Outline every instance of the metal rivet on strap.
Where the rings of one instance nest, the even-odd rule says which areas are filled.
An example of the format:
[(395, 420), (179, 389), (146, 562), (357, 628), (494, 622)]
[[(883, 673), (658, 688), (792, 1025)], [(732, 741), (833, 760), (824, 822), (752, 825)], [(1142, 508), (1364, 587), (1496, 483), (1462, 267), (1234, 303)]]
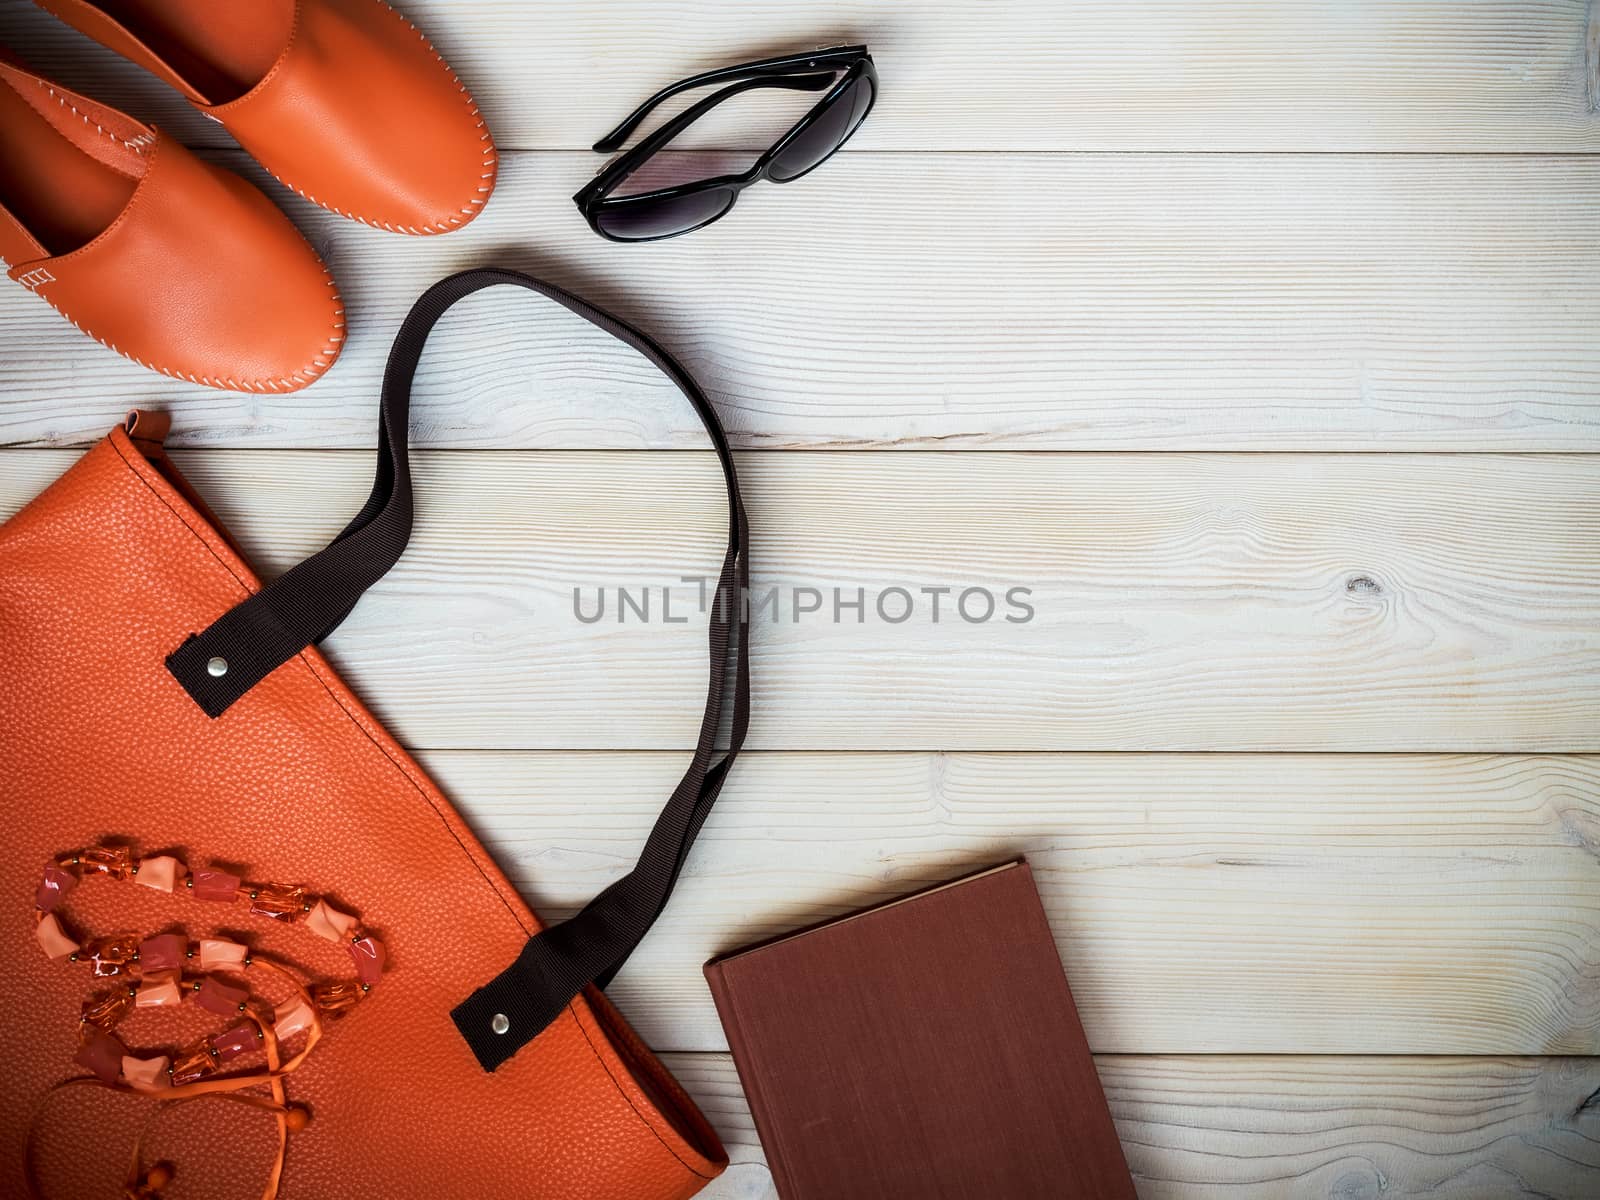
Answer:
[(213, 677), (222, 677), (228, 672), (228, 664), (227, 660), (221, 657), (213, 657), (209, 659), (207, 666), (208, 674)]
[(498, 1013), (493, 1016), (490, 1024), (491, 1030), (498, 1035), (504, 1035), (509, 1031), (510, 1023), (506, 1015), (502, 1013)]

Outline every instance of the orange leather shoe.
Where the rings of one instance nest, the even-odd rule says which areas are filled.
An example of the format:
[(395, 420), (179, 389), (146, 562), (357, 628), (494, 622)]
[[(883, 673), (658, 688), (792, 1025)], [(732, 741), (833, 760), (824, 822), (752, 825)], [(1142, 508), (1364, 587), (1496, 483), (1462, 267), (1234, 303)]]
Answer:
[(0, 250), (11, 277), (43, 298), (83, 332), (145, 367), (207, 386), (250, 392), (293, 392), (316, 380), (336, 359), (344, 338), (343, 310), (333, 281), (316, 254), (285, 216), (256, 188), (225, 170), (201, 162), (181, 145), (122, 113), (51, 83), (0, 52)]
[(471, 221), (488, 201), (496, 177), (496, 151), (472, 96), (422, 34), (382, 0), (109, 0), (35, 0), (40, 6), (174, 86), (202, 112), (223, 124), (256, 159), (282, 182), (321, 207), (379, 228), (418, 236), (449, 232)]

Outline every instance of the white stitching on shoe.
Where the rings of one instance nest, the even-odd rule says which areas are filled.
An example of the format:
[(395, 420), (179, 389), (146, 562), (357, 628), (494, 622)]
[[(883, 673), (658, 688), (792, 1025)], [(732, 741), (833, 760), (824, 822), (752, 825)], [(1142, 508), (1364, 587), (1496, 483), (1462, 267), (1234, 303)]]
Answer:
[(55, 277), (47, 269), (37, 268), (17, 277), (17, 281), (30, 291), (36, 291), (38, 287), (55, 281)]
[(497, 173), (497, 155), (485, 122), (473, 97), (448, 63), (416, 25), (384, 0), (380, 0), (384, 7), (414, 33), (445, 70), (464, 98), (484, 146), (483, 172), (479, 179), (486, 181), (476, 189), (478, 195), (455, 215), (430, 225), (420, 227), (394, 224), (343, 210), (319, 198), (267, 168), (275, 179), (307, 200), (340, 216), (383, 230), (417, 236), (430, 236), (449, 232), (468, 223), (486, 203)]
[(59, 105), (75, 114), (87, 125), (114, 142), (139, 154), (143, 154), (143, 147), (153, 144), (155, 138), (153, 134), (147, 132), (139, 135), (131, 141), (123, 138), (94, 121), (69, 101), (45, 80), (40, 79), (36, 82), (56, 100)]
[(338, 348), (345, 338), (344, 308), (338, 297), (336, 283), (327, 268), (322, 266), (325, 282), (334, 293), (335, 307), (332, 328), (328, 340), (310, 365), (279, 379), (238, 380), (228, 377), (200, 376), (147, 361), (82, 325), (42, 293), (34, 291), (59, 314), (82, 333), (140, 366), (167, 376), (218, 389), (258, 393), (291, 390), (290, 384), (297, 381), (300, 386), (309, 385), (331, 365)]

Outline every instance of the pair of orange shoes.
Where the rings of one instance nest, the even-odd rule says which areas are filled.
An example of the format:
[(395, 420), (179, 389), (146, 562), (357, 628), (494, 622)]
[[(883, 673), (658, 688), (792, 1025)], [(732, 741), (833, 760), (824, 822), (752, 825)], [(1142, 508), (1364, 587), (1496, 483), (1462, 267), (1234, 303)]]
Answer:
[[(343, 311), (334, 281), (312, 247), (262, 192), (230, 172), (203, 162), (160, 131), (36, 75), (0, 50), (0, 254), (13, 278), (46, 300), (84, 332), (148, 368), (208, 386), (251, 392), (289, 392), (308, 386), (333, 364), (345, 340)], [(274, 177), (326, 209), (380, 228), (416, 236), (450, 232), (482, 212), (496, 178), (496, 153), (474, 100), (417, 28), (380, 0), (36, 0), (38, 5), (177, 88), (198, 110), (221, 123)]]

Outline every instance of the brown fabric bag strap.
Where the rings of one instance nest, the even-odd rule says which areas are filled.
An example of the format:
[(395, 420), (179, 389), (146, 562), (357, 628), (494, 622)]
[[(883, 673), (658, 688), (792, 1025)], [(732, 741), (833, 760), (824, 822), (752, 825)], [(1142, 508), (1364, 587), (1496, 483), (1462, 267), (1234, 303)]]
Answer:
[[(165, 660), (171, 673), (209, 717), (221, 718), (266, 675), (333, 631), (372, 585), (397, 562), (409, 539), (414, 515), (407, 438), (411, 386), (428, 334), (440, 317), (460, 299), (493, 285), (514, 285), (547, 297), (630, 345), (665, 373), (688, 399), (707, 430), (722, 469), (729, 509), (728, 543), (710, 613), (707, 700), (691, 764), (659, 816), (636, 866), (569, 920), (534, 936), (506, 971), (474, 992), (453, 1011), (453, 1020), (484, 1068), (491, 1071), (546, 1027), (586, 985), (606, 986), (664, 908), (691, 847), (745, 738), (749, 723), (748, 524), (726, 435), (710, 403), (684, 367), (642, 331), (560, 289), (517, 272), (478, 268), (447, 277), (422, 294), (402, 324), (388, 359), (380, 404), (378, 460), (374, 486), (364, 506), (333, 542), (230, 610), (205, 630), (190, 637)], [(714, 763), (716, 735), (723, 715), (730, 650), (734, 661), (732, 732), (728, 751)]]

